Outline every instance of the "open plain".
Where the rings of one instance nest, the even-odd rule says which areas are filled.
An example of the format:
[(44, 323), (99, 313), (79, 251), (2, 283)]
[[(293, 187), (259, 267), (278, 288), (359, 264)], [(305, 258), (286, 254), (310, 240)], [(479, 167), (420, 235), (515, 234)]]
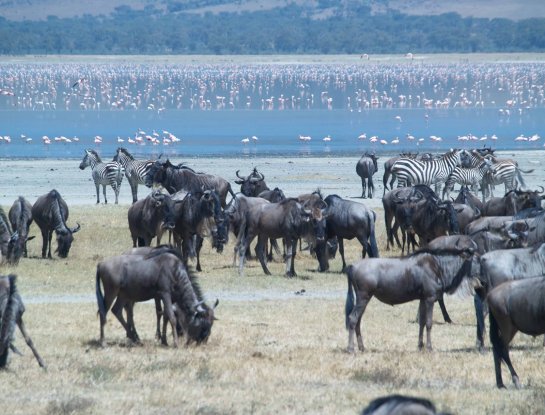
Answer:
[[(41, 195), (56, 187), (70, 207), (69, 225), (81, 224), (68, 258), (40, 259), (41, 235), (34, 223), (30, 232), (37, 237), (29, 243), (29, 258), (23, 258), (17, 268), (3, 267), (2, 274), (15, 273), (26, 310), (24, 317), (30, 335), (49, 368), (42, 372), (18, 332), (15, 343), (25, 356), (11, 355), (8, 369), (0, 373), (3, 413), (20, 414), (124, 413), (139, 414), (196, 413), (200, 414), (301, 413), (356, 414), (373, 398), (394, 392), (429, 398), (442, 410), (457, 414), (541, 414), (545, 405), (545, 380), (542, 340), (518, 334), (513, 343), (511, 357), (523, 383), (523, 390), (515, 390), (506, 371), (504, 375), (508, 389), (500, 392), (495, 386), (492, 352), (479, 353), (475, 346), (475, 322), (472, 297), (456, 295), (445, 298), (454, 325), (444, 324), (437, 306), (432, 333), (434, 351), (421, 353), (417, 348), (416, 302), (394, 307), (373, 300), (365, 312), (362, 323), (366, 352), (345, 353), (348, 336), (344, 326), (344, 304), (346, 293), (346, 276), (340, 273), (340, 257), (332, 261), (330, 272), (317, 273), (317, 261), (306, 252), (298, 253), (295, 264), (299, 276), (290, 280), (283, 276), (283, 266), (279, 260), (269, 266), (274, 275), (265, 277), (257, 261), (248, 262), (246, 275), (241, 278), (232, 266), (233, 239), (220, 255), (205, 244), (199, 281), (209, 302), (220, 299), (209, 343), (201, 346), (163, 347), (154, 339), (155, 311), (151, 302), (135, 306), (135, 321), (144, 344), (137, 346), (130, 345), (119, 322), (109, 313), (106, 329), (107, 348), (98, 347), (99, 327), (94, 289), (96, 262), (120, 253), (132, 246), (126, 219), (131, 193), (127, 182), (122, 185), (119, 205), (113, 205), (113, 192), (108, 189), (109, 205), (96, 205), (90, 172), (77, 169), (80, 160), (0, 160), (3, 179), (0, 183), (0, 204), (6, 211), (19, 194), (33, 202)], [(180, 160), (197, 170), (220, 175), (234, 183), (236, 169), (247, 175), (255, 165), (264, 175), (269, 187), (281, 187), (288, 197), (320, 188), (325, 196), (333, 193), (367, 204), (377, 212), (377, 235), (381, 256), (397, 255), (398, 251), (385, 251), (385, 237), (381, 203), (383, 163), (388, 157), (381, 155), (379, 172), (375, 176), (376, 191), (374, 200), (360, 199), (361, 189), (355, 167), (359, 157), (322, 157), (205, 159)], [(522, 169), (536, 169), (525, 177), (530, 188), (545, 184), (543, 152), (522, 152), (515, 155)], [(348, 263), (358, 260), (361, 251), (357, 242), (349, 241), (346, 254)], [(149, 190), (139, 187), (140, 197), (144, 197)]]

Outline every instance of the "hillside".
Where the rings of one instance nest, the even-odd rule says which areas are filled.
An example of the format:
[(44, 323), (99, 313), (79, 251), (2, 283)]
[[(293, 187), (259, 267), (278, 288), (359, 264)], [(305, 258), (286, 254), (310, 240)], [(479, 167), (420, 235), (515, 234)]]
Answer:
[(449, 12), (456, 12), (463, 17), (504, 18), (518, 20), (536, 17), (545, 17), (545, 2), (541, 0), (459, 0), (455, 1), (437, 0), (245, 0), (97, 0), (90, 1), (74, 0), (0, 0), (0, 16), (12, 21), (35, 20), (45, 20), (50, 16), (66, 18), (88, 15), (93, 16), (103, 15), (108, 16), (115, 12), (117, 8), (129, 7), (134, 10), (155, 9), (160, 13), (171, 12), (182, 12), (199, 14), (212, 13), (255, 12), (287, 7), (292, 4), (304, 7), (310, 17), (317, 19), (326, 18), (334, 14), (343, 14), (347, 9), (353, 12), (360, 6), (370, 7), (373, 13), (379, 14), (389, 10), (394, 10), (411, 15), (436, 15)]

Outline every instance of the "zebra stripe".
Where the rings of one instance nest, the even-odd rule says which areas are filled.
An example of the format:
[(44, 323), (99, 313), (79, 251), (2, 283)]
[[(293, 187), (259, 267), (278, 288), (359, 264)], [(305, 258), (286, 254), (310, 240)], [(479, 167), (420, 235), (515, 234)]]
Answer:
[[(443, 200), (446, 194), (447, 200), (450, 196), (450, 191), (452, 191), (456, 183), (463, 185), (471, 186), (473, 192), (477, 191), (478, 186), (482, 184), (483, 178), (487, 172), (491, 169), (491, 161), (481, 158), (481, 162), (478, 167), (466, 168), (457, 166), (449, 176), (445, 184), (443, 192)], [(482, 189), (484, 195), (484, 185)]]
[(429, 186), (435, 184), (435, 191), (438, 195), (442, 183), (446, 181), (448, 177), (457, 165), (460, 164), (462, 150), (454, 150), (448, 152), (439, 159), (425, 162), (407, 158), (403, 158), (395, 162), (392, 168), (392, 173), (396, 175), (398, 182), (398, 187), (406, 187), (410, 185), (424, 184)]
[(115, 195), (115, 204), (118, 204), (118, 197), (120, 188), (124, 173), (124, 169), (122, 165), (115, 161), (104, 163), (96, 151), (87, 149), (83, 159), (79, 166), (82, 170), (89, 166), (92, 168), (92, 177), (96, 188), (97, 200), (97, 204), (100, 203), (99, 190), (99, 186), (103, 185), (103, 192), (105, 203), (107, 203), (106, 190), (106, 186), (110, 185), (114, 191)]
[(154, 162), (150, 160), (135, 160), (133, 156), (124, 148), (119, 147), (114, 160), (120, 163), (125, 168), (125, 174), (130, 185), (133, 199), (133, 203), (137, 201), (137, 195), (138, 185), (141, 184), (145, 185), (145, 177)]

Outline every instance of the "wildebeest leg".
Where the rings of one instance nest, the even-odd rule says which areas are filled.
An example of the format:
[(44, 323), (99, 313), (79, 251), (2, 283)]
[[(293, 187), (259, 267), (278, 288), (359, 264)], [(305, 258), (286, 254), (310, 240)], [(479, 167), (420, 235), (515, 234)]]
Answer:
[(163, 301), (165, 312), (166, 318), (170, 321), (172, 329), (173, 335), (173, 339), (174, 347), (177, 348), (178, 346), (178, 337), (176, 327), (176, 319), (175, 315), (173, 311), (172, 301), (169, 293), (163, 293), (161, 297)]
[[(518, 331), (512, 323), (508, 315), (504, 315), (504, 311), (495, 308), (493, 312), (491, 307), (489, 315), (490, 325), (490, 340), (493, 347), (493, 351), (497, 388), (505, 388), (502, 380), (501, 369), (501, 360), (505, 361), (508, 367), (516, 388), (520, 388), (520, 382), (517, 374), (511, 362), (509, 354), (509, 343), (517, 332)], [(498, 315), (494, 315), (496, 312)]]
[(163, 315), (163, 312), (160, 299), (159, 298), (155, 298), (154, 303), (155, 301), (156, 316), (157, 320), (156, 331), (156, 338), (158, 339), (162, 339), (161, 330), (161, 319)]
[(196, 244), (195, 248), (197, 261), (196, 270), (200, 272), (202, 271), (200, 263), (200, 251), (202, 247), (203, 241), (204, 240), (200, 237), (198, 236), (196, 237), (195, 246)]
[(442, 313), (443, 318), (446, 323), (452, 323), (452, 321), (448, 313), (444, 303), (444, 300), (443, 293), (438, 300), (439, 305)]
[(362, 176), (361, 178), (362, 188), (362, 193), (361, 198), (366, 198), (365, 191), (366, 193), (366, 181), (365, 177)]
[[(54, 231), (53, 230), (49, 230), (47, 236), (48, 234), (48, 239), (47, 244), (48, 250), (47, 257), (50, 259), (52, 259), (51, 248), (51, 246), (53, 234)], [(44, 256), (43, 254), (42, 256)]]
[(476, 317), (477, 343), (477, 347), (479, 351), (484, 352), (484, 329), (485, 331), (484, 323), (484, 319), (483, 300), (485, 293), (479, 289), (475, 289), (476, 292), (474, 296), (474, 304)]
[(118, 296), (112, 308), (112, 312), (116, 317), (126, 331), (126, 335), (130, 340), (135, 341), (133, 334), (133, 330), (129, 326), (125, 320), (123, 316), (122, 312), (127, 302), (119, 297)]
[[(362, 258), (365, 258), (368, 251), (369, 251), (369, 247), (368, 245), (366, 236), (361, 236), (361, 235), (357, 237), (358, 240), (362, 246)], [(370, 256), (371, 258), (371, 255)]]
[(247, 235), (243, 235), (246, 233), (246, 230), (242, 230), (241, 232), (244, 232), (241, 238), (241, 241), (239, 247), (239, 276), (243, 276), (244, 267), (246, 258), (246, 252), (251, 243), (255, 237), (255, 234), (249, 231)]
[(48, 246), (49, 236), (49, 231), (45, 231), (43, 230), (41, 231), (42, 235), (42, 242), (43, 240), (42, 247), (42, 258), (45, 258), (46, 256)]
[(428, 351), (432, 351), (431, 336), (432, 321), (433, 311), (433, 307), (434, 301), (428, 300), (420, 300), (419, 307), (419, 335), (418, 348), (422, 350), (424, 346), (423, 339), (424, 325), (426, 328), (426, 347)]
[(374, 190), (374, 186), (372, 178), (372, 176), (368, 178), (368, 196), (371, 200), (373, 198)]
[(343, 238), (338, 237), (338, 241), (339, 253), (341, 254), (342, 264), (342, 271), (340, 272), (346, 272), (346, 265), (344, 253), (344, 245)]
[(348, 324), (349, 332), (349, 342), (347, 350), (350, 354), (354, 352), (354, 333), (356, 334), (358, 345), (358, 349), (363, 352), (364, 348), (363, 338), (361, 332), (361, 323), (362, 317), (367, 305), (371, 298), (371, 297), (358, 298), (360, 297), (356, 295), (356, 303), (349, 316)]
[(126, 311), (127, 315), (127, 324), (129, 328), (129, 330), (131, 334), (130, 338), (134, 341), (138, 343), (140, 343), (140, 339), (136, 330), (134, 322), (134, 315), (133, 311), (134, 307), (134, 302), (128, 302), (124, 307)]
[(25, 340), (25, 341), (32, 351), (40, 367), (41, 367), (45, 369), (46, 367), (44, 362), (40, 356), (31, 339), (26, 330), (24, 323), (22, 319), (22, 313), (19, 313), (18, 317), (17, 318), (17, 324)]
[(267, 238), (259, 234), (256, 249), (256, 251), (258, 258), (263, 270), (266, 275), (271, 275), (271, 274), (267, 267), (265, 255), (265, 248), (264, 243), (266, 239)]
[(286, 238), (286, 249), (288, 253), (286, 260), (286, 271), (285, 275), (288, 277), (296, 277), (297, 275), (294, 268), (294, 262), (296, 254), (297, 241), (296, 239)]

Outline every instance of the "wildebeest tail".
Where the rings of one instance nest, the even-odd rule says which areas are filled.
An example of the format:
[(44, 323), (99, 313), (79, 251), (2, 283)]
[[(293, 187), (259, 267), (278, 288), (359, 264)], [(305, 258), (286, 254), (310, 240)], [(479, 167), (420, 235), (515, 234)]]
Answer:
[(97, 266), (96, 277), (96, 295), (98, 307), (98, 311), (99, 315), (103, 318), (107, 317), (106, 316), (105, 302), (101, 287), (100, 286), (100, 275), (99, 266)]
[(373, 215), (372, 219), (369, 215), (368, 221), (369, 233), (369, 251), (370, 249), (369, 255), (370, 257), (377, 258), (379, 257), (379, 253), (376, 238), (375, 231), (375, 227), (376, 215), (374, 211), (372, 211)]
[(354, 294), (352, 281), (353, 271), (353, 265), (351, 265), (346, 268), (348, 287), (345, 305), (345, 324), (347, 329), (349, 329), (349, 316), (352, 311), (354, 307)]
[(16, 290), (16, 276), (12, 274), (8, 276), (10, 288), (6, 298), (0, 299), (0, 313), (1, 317), (0, 324), (0, 368), (6, 367), (11, 342), (12, 342), (16, 323), (17, 303), (15, 296)]

